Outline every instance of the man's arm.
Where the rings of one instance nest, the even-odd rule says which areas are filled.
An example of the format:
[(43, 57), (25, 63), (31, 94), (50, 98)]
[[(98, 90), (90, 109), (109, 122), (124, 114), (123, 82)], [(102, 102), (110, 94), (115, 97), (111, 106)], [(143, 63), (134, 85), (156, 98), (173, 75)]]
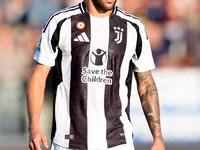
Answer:
[(40, 147), (40, 142), (42, 142), (44, 147), (47, 148), (48, 148), (48, 144), (44, 132), (40, 129), (39, 124), (40, 116), (44, 99), (44, 93), (46, 84), (46, 80), (48, 75), (51, 68), (43, 65), (36, 62), (34, 62), (34, 64), (33, 69), (28, 82), (27, 89), (27, 109), (28, 113), (29, 129), (29, 146), (31, 150), (42, 150)]
[(165, 149), (161, 132), (160, 119), (159, 101), (157, 88), (151, 73), (151, 71), (147, 71), (147, 72), (140, 73), (138, 72), (136, 73), (135, 71), (135, 76), (137, 83), (138, 91), (140, 98), (143, 110), (149, 126), (154, 139), (154, 144), (151, 150), (163, 150)]

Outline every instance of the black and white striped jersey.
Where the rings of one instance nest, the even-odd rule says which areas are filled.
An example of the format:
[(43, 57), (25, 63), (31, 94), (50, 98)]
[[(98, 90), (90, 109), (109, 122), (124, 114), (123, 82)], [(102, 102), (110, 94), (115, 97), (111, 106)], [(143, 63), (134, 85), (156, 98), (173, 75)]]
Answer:
[(34, 59), (44, 65), (53, 67), (54, 111), (54, 115), (52, 133), (52, 140), (57, 144), (68, 148), (77, 149), (104, 149), (116, 146), (122, 144), (133, 144), (132, 137), (133, 133), (129, 113), (132, 76), (132, 71), (143, 72), (155, 68), (147, 33), (144, 25), (142, 21), (136, 17), (115, 6), (114, 10), (110, 16), (102, 18), (98, 18), (90, 15), (85, 10), (82, 3), (72, 7), (69, 7), (51, 15), (45, 24), (42, 32), (38, 47), (35, 54)]

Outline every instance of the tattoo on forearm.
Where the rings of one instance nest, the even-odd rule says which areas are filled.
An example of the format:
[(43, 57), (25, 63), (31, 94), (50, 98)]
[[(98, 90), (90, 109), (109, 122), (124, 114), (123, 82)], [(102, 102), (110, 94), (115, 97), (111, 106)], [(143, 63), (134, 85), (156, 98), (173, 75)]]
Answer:
[[(157, 89), (155, 83), (154, 83), (150, 85), (149, 85), (146, 90), (141, 96), (141, 100), (143, 108), (145, 115), (150, 127), (152, 134), (156, 131), (156, 130), (156, 126), (158, 125), (160, 126), (160, 119), (156, 120), (155, 119), (153, 115), (152, 117), (153, 110), (151, 105), (149, 99), (154, 99), (154, 102), (155, 100), (157, 106), (155, 107), (159, 107), (158, 96)], [(157, 131), (158, 132), (160, 132), (160, 128)]]
[(153, 111), (150, 104), (148, 100), (148, 89), (141, 97), (143, 108), (145, 110), (145, 114), (148, 114), (153, 112)]
[(147, 117), (146, 115), (147, 120), (149, 123), (149, 125), (151, 129), (152, 135), (155, 131), (156, 127), (154, 120), (154, 117), (152, 116), (148, 116), (146, 113)]
[(155, 83), (154, 83), (152, 84), (148, 87), (148, 89), (149, 93), (152, 98), (154, 98), (157, 105), (159, 107), (158, 95), (157, 88)]
[(141, 83), (143, 82), (148, 78), (149, 74), (150, 73), (142, 73), (142, 74), (138, 76)]
[(141, 102), (145, 116), (146, 118), (152, 134), (155, 138), (163, 139), (162, 138), (160, 126), (160, 122), (159, 107), (159, 101), (157, 88), (152, 77), (150, 72), (146, 72), (144, 73), (136, 73), (136, 78), (138, 85), (138, 89), (140, 96)]

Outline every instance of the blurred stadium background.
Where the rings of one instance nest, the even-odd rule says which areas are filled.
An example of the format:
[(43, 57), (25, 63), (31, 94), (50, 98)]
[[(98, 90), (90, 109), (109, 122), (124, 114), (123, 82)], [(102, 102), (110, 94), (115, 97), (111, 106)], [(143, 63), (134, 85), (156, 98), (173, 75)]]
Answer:
[[(167, 150), (200, 150), (200, 90), (200, 0), (118, 0), (117, 5), (143, 20), (147, 28), (151, 43), (153, 54), (157, 68), (153, 72), (159, 91), (161, 114), (161, 122), (163, 135)], [(82, 0), (0, 0), (0, 94), (0, 149), (18, 149), (22, 150), (28, 149), (27, 116), (26, 111), (26, 95), (25, 95), (27, 79), (30, 73), (33, 60), (32, 58), (36, 49), (39, 39), (41, 30), (44, 23), (50, 14), (64, 7), (75, 4)], [(133, 90), (132, 97), (131, 113), (135, 132), (134, 135), (136, 150), (148, 150), (153, 142), (151, 135), (144, 117), (136, 90)], [(52, 111), (51, 84), (50, 76), (47, 81), (47, 86), (44, 105), (40, 123), (42, 128), (48, 136), (51, 128)], [(133, 82), (133, 88), (136, 83)]]

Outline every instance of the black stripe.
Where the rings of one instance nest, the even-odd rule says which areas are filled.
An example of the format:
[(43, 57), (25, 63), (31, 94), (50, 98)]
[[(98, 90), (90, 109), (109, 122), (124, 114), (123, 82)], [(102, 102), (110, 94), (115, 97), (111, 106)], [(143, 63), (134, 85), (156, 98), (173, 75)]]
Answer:
[[(105, 114), (107, 121), (107, 144), (109, 148), (121, 144), (125, 144), (126, 140), (124, 134), (123, 125), (120, 119), (122, 112), (120, 111), (122, 106), (121, 104), (121, 100), (119, 94), (119, 88), (120, 70), (123, 58), (125, 53), (127, 37), (127, 26), (126, 21), (115, 15), (110, 16), (110, 33), (108, 59), (107, 69), (113, 71), (113, 78), (112, 76), (113, 84), (111, 85), (106, 85), (105, 88)], [(114, 40), (117, 36), (117, 35), (114, 30), (114, 27), (118, 27), (123, 28), (123, 38), (121, 43), (117, 44)]]
[(86, 11), (85, 7), (84, 6), (84, 1), (81, 3), (79, 3), (79, 6), (82, 13), (85, 13)]
[(129, 67), (128, 74), (126, 80), (126, 85), (128, 89), (127, 98), (128, 96), (128, 104), (126, 108), (126, 113), (128, 117), (129, 121), (131, 121), (130, 114), (130, 99), (131, 95), (132, 81), (133, 73), (134, 63), (133, 65), (132, 61), (131, 59), (129, 63)]
[(51, 137), (52, 141), (55, 135), (56, 128), (55, 111), (56, 96), (57, 92), (57, 86), (63, 81), (62, 72), (61, 64), (62, 58), (62, 53), (61, 49), (59, 49), (58, 45), (60, 37), (60, 30), (62, 25), (66, 19), (64, 19), (58, 23), (56, 30), (55, 30), (53, 35), (52, 36), (51, 42), (52, 50), (53, 48), (54, 52), (56, 52), (56, 48), (58, 48), (58, 54), (55, 60), (55, 64), (53, 68), (52, 69), (53, 88), (53, 94), (54, 98), (53, 107), (53, 120), (52, 123), (53, 121), (52, 129)]
[[(55, 135), (56, 128), (55, 111), (56, 96), (57, 92), (57, 86), (63, 81), (61, 65), (62, 56), (62, 52), (58, 47), (58, 53), (57, 58), (56, 58), (54, 67), (52, 69), (53, 88), (53, 100), (54, 98), (53, 105), (53, 115), (52, 126), (51, 139), (52, 141)], [(64, 21), (64, 20), (60, 22), (57, 27), (52, 37), (51, 44), (54, 51), (54, 52), (56, 51), (56, 47), (58, 46), (60, 34), (60, 28), (62, 24)]]
[(137, 39), (136, 48), (136, 52), (137, 58), (139, 58), (141, 54), (142, 50), (142, 43), (143, 45), (141, 35), (139, 30), (139, 26), (137, 24), (130, 22), (129, 23), (136, 29), (137, 35)]
[(62, 51), (58, 46), (58, 45), (60, 38), (60, 30), (62, 25), (66, 19), (64, 19), (58, 23), (56, 30), (55, 29), (53, 36), (52, 34), (51, 45), (53, 50), (55, 53), (57, 49), (58, 50), (58, 54), (55, 60), (55, 64), (52, 70), (53, 70), (53, 89), (55, 90), (59, 84), (63, 81), (62, 74), (61, 64), (62, 58)]
[(57, 25), (56, 29), (53, 34), (52, 36), (51, 43), (52, 48), (55, 53), (56, 51), (56, 49), (58, 45), (60, 37), (60, 32), (62, 24), (64, 23), (67, 18), (66, 18), (62, 20), (57, 24)]
[[(74, 135), (74, 139), (70, 140), (69, 147), (69, 148), (74, 149), (87, 149), (87, 84), (81, 82), (82, 70), (83, 66), (88, 66), (89, 54), (90, 43), (86, 42), (77, 42), (73, 40), (82, 33), (85, 32), (89, 39), (90, 41), (91, 37), (90, 28), (90, 19), (88, 15), (86, 14), (81, 14), (79, 15), (72, 16), (71, 21), (71, 31), (72, 29), (71, 37), (71, 41), (72, 49), (71, 53), (72, 57), (71, 68), (71, 78), (70, 99), (70, 114), (71, 120), (70, 131), (70, 135)], [(84, 22), (85, 24), (85, 28), (81, 30), (79, 30), (76, 26), (78, 22)]]
[(57, 89), (54, 89), (53, 94), (53, 113), (52, 124), (51, 137), (51, 141), (52, 143), (55, 135), (56, 129), (57, 128), (56, 125), (55, 112), (55, 106), (56, 100), (56, 96), (57, 92), (56, 94)]
[(56, 97), (57, 93), (57, 86), (63, 81), (62, 72), (61, 64), (62, 56), (62, 52), (59, 48), (58, 55), (55, 61), (55, 65), (52, 69), (52, 73), (53, 85), (53, 115), (52, 126), (51, 139), (52, 141), (55, 135), (56, 127), (55, 112)]
[(112, 14), (115, 14), (116, 15), (118, 7), (116, 5), (113, 10)]

